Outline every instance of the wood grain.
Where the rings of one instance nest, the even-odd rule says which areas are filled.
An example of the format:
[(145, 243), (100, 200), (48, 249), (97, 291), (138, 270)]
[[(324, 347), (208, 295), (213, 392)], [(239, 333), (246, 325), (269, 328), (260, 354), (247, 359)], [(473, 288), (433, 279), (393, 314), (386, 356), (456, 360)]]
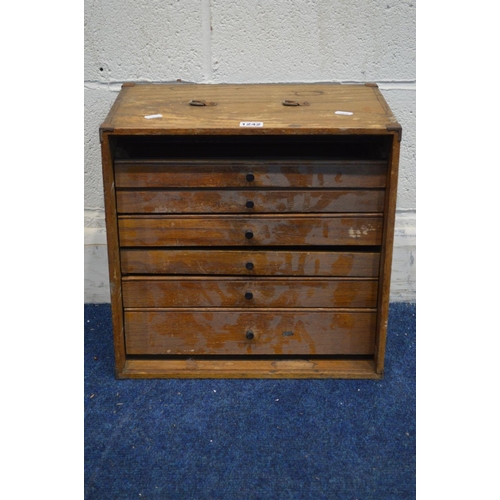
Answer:
[[(200, 84), (137, 84), (122, 88), (120, 95), (124, 95), (120, 107), (104, 120), (118, 133), (128, 134), (139, 133), (198, 134), (284, 134), (365, 133), (386, 133), (387, 124), (395, 123), (395, 119), (388, 113), (375, 94), (375, 88), (362, 85), (308, 84), (253, 84), (245, 85), (223, 84), (214, 85)], [(308, 101), (308, 106), (287, 107), (282, 105), (283, 100), (293, 100)], [(188, 105), (192, 99), (216, 103), (218, 105), (201, 107)], [(258, 128), (241, 127), (240, 122), (257, 121), (264, 125)], [(144, 116), (161, 114), (161, 118), (148, 119)], [(336, 111), (349, 112), (353, 115), (337, 115)]]
[(115, 366), (117, 371), (123, 370), (126, 359), (124, 333), (122, 303), (121, 270), (119, 258), (118, 222), (115, 207), (115, 190), (113, 174), (113, 163), (110, 148), (108, 135), (104, 134), (101, 145), (101, 153), (102, 169), (104, 192), (106, 232), (108, 259), (108, 265), (110, 292), (111, 314), (113, 329), (114, 350), (115, 358)]
[[(126, 84), (100, 128), (117, 378), (187, 377), (340, 378), (382, 378), (384, 363), (401, 128), (376, 85), (288, 84), (226, 85), (166, 84)], [(192, 99), (216, 103), (210, 106), (189, 106)], [(284, 100), (301, 101), (301, 106), (282, 106)], [(243, 127), (240, 122), (261, 122), (259, 127)]]
[(278, 359), (269, 356), (263, 359), (240, 357), (236, 360), (229, 358), (197, 358), (190, 356), (165, 359), (156, 359), (151, 357), (142, 359), (129, 358), (126, 362), (124, 369), (117, 374), (117, 378), (144, 378), (148, 379), (157, 378), (215, 379), (226, 378), (248, 379), (252, 378), (275, 379), (295, 378), (300, 379), (371, 379), (378, 380), (382, 378), (381, 374), (375, 372), (372, 359), (337, 359), (329, 357), (316, 357), (312, 358), (305, 356), (301, 359)]
[[(122, 274), (159, 274), (182, 275), (225, 275), (266, 276), (315, 276), (338, 277), (378, 277), (380, 256), (375, 252), (272, 250), (212, 250), (208, 253), (206, 250), (144, 249), (133, 248), (120, 250)], [(252, 263), (252, 269), (247, 268), (248, 263)]]
[(208, 216), (202, 217), (159, 216), (150, 218), (138, 216), (121, 216), (118, 221), (120, 243), (121, 247), (146, 246), (218, 246), (222, 241), (225, 246), (248, 246), (246, 247), (293, 245), (297, 246), (330, 245), (380, 245), (383, 221), (381, 216), (354, 216), (274, 217), (270, 216), (250, 217), (223, 216), (212, 218)]
[[(204, 354), (232, 355), (333, 354), (356, 354), (360, 355), (373, 354), (374, 346), (376, 313), (372, 312), (312, 312), (300, 310), (283, 312), (283, 310), (251, 312), (230, 310), (217, 310), (203, 309), (181, 310), (125, 310), (126, 348), (128, 354), (144, 355), (177, 354), (199, 355)], [(247, 338), (249, 331), (254, 335), (251, 340)]]
[(189, 190), (185, 189), (179, 190), (150, 189), (132, 190), (120, 189), (116, 194), (118, 214), (144, 214), (221, 213), (340, 213), (383, 213), (383, 208), (385, 191), (381, 189), (363, 190), (268, 190), (264, 191), (250, 190)]
[(382, 374), (384, 370), (386, 342), (388, 322), (391, 278), (392, 261), (393, 253), (395, 220), (397, 197), (397, 189), (399, 170), (400, 142), (397, 135), (393, 136), (392, 147), (390, 157), (390, 167), (388, 173), (388, 181), (389, 191), (385, 201), (384, 213), (385, 213), (384, 221), (383, 238), (384, 244), (382, 248), (379, 274), (381, 278), (379, 284), (378, 309), (379, 311), (377, 329), (377, 347), (375, 353), (375, 365), (377, 373)]
[[(257, 159), (250, 161), (221, 159), (217, 160), (115, 160), (115, 180), (117, 188), (215, 188), (219, 187), (258, 188), (345, 188), (384, 188), (386, 180), (387, 161), (380, 161), (306, 160), (274, 160)], [(253, 174), (253, 180), (246, 179), (248, 174)]]
[(230, 279), (209, 280), (205, 279), (190, 279), (176, 280), (157, 277), (153, 278), (127, 279), (123, 280), (123, 303), (125, 308), (137, 307), (156, 308), (189, 307), (244, 307), (248, 308), (279, 307), (358, 307), (366, 308), (376, 307), (377, 291), (378, 284), (377, 280), (289, 279), (262, 278), (250, 280)]

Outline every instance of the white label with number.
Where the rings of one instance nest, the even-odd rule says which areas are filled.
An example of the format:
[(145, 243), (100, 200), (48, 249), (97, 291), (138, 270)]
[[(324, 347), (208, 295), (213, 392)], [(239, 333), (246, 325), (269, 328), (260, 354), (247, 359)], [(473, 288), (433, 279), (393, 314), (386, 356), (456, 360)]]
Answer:
[(247, 122), (240, 122), (240, 127), (263, 127), (263, 122), (249, 121), (245, 121)]

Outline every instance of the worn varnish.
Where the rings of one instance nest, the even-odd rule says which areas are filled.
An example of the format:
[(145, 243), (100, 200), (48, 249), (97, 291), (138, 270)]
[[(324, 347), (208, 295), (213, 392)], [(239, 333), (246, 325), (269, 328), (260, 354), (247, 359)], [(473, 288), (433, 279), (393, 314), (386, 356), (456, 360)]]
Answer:
[(329, 216), (323, 215), (315, 217), (285, 217), (277, 218), (269, 216), (246, 218), (223, 216), (213, 218), (209, 216), (192, 218), (159, 216), (154, 218), (149, 218), (138, 216), (122, 216), (118, 222), (120, 244), (124, 247), (147, 246), (218, 246), (222, 240), (227, 246), (284, 246), (295, 245), (306, 246), (329, 245), (379, 245), (381, 241), (382, 227), (382, 216)]
[[(264, 126), (256, 132), (262, 134), (320, 134), (331, 133), (358, 134), (367, 133), (388, 134), (387, 126), (395, 128), (399, 126), (376, 86), (316, 84), (205, 85), (185, 84), (156, 85), (151, 84), (123, 86), (118, 105), (110, 112), (103, 125), (103, 129), (112, 128), (114, 133), (139, 134), (204, 134), (208, 135), (225, 134), (253, 134), (257, 130), (240, 126), (241, 122), (261, 122)], [(203, 100), (217, 105), (200, 107), (188, 105), (193, 100)], [(307, 102), (309, 106), (282, 106), (285, 100)], [(336, 111), (348, 112), (353, 115), (336, 115)], [(144, 117), (161, 114), (161, 118), (149, 119)]]
[(130, 356), (125, 363), (122, 371), (117, 374), (117, 378), (257, 378), (269, 378), (273, 379), (284, 378), (318, 378), (377, 379), (381, 377), (376, 372), (373, 360), (364, 358), (356, 359), (348, 359), (323, 356), (293, 358), (268, 356), (260, 357), (240, 356), (236, 359), (232, 358), (181, 356), (171, 356), (168, 360), (145, 356), (140, 358)]
[(120, 189), (116, 191), (117, 211), (121, 214), (182, 214), (243, 213), (247, 214), (262, 213), (383, 213), (385, 191), (380, 189), (364, 190), (357, 189), (305, 190), (271, 190), (263, 191), (235, 189), (231, 190), (199, 190), (131, 189)]
[[(401, 128), (376, 85), (282, 84), (251, 85), (125, 84), (100, 130), (117, 378), (150, 378), (155, 377), (380, 378), (383, 373)], [(283, 101), (295, 101), (298, 106), (284, 106)]]
[(234, 275), (257, 276), (314, 276), (337, 277), (378, 277), (380, 259), (379, 254), (375, 252), (275, 250), (212, 250), (208, 252), (207, 250), (143, 249), (121, 249), (121, 268), (123, 274), (161, 274), (184, 275)]
[(374, 279), (297, 279), (261, 278), (250, 280), (232, 278), (204, 279), (168, 279), (160, 276), (150, 278), (138, 277), (123, 280), (123, 303), (125, 308), (214, 307), (235, 307), (258, 308), (266, 307), (283, 308), (293, 308), (299, 303), (301, 307), (320, 308), (337, 308), (347, 307), (376, 308), (378, 282)]
[(303, 161), (283, 160), (278, 163), (264, 159), (260, 161), (241, 161), (217, 159), (209, 161), (205, 160), (146, 161), (116, 160), (116, 186), (120, 188), (135, 188), (139, 187), (158, 188), (182, 188), (188, 187), (197, 188), (201, 187), (206, 188), (229, 187), (234, 188), (346, 188), (384, 188), (386, 180), (387, 163), (383, 161), (334, 161), (312, 160)]
[(228, 310), (193, 309), (188, 311), (184, 310), (143, 311), (125, 311), (126, 344), (127, 354), (172, 354), (265, 355), (302, 354), (306, 355), (331, 354), (343, 355), (348, 354), (368, 355), (373, 354), (374, 346), (376, 312), (312, 312), (300, 310), (263, 310), (252, 312)]

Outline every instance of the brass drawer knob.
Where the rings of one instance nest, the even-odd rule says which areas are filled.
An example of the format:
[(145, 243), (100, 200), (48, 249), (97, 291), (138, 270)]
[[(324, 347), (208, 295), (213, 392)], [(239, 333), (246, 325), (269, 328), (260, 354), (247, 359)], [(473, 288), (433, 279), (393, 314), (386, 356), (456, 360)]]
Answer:
[(254, 333), (250, 330), (249, 329), (246, 333), (246, 337), (249, 341), (250, 340), (254, 339)]

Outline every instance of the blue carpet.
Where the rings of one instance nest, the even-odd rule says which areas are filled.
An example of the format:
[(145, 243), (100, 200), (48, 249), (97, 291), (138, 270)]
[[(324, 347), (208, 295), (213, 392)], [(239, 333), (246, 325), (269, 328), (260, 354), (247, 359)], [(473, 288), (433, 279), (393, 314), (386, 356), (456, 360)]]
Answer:
[(382, 381), (320, 380), (115, 380), (110, 305), (85, 304), (85, 498), (89, 500), (167, 499), (204, 500), (297, 499), (402, 500), (415, 498), (415, 360), (416, 305), (399, 303), (390, 305), (385, 377)]

